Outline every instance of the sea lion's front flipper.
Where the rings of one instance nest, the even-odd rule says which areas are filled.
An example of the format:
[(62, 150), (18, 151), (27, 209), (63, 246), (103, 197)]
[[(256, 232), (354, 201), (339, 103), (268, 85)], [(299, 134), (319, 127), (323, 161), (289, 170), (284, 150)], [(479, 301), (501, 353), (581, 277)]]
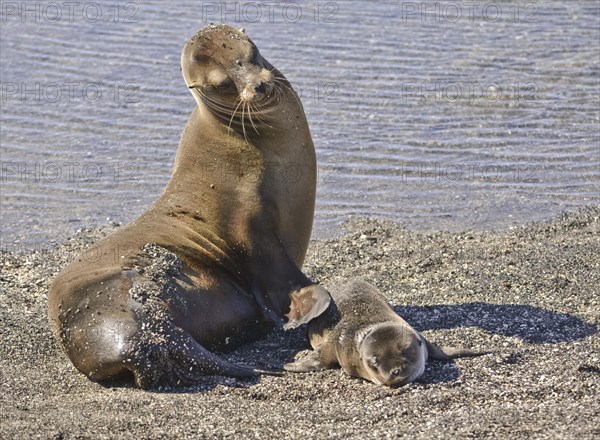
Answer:
[(303, 358), (295, 362), (291, 363), (284, 364), (283, 368), (287, 371), (299, 373), (304, 372), (319, 371), (327, 369), (326, 364), (321, 360), (320, 355), (320, 350), (318, 349), (311, 352)]
[(290, 300), (291, 300), (289, 312), (285, 315), (289, 321), (282, 327), (286, 330), (292, 329), (308, 322), (322, 314), (326, 310), (330, 303), (331, 299), (329, 292), (320, 285), (313, 284), (296, 291), (290, 293)]
[(428, 341), (424, 338), (422, 338), (425, 343), (427, 347), (428, 353), (428, 357), (433, 360), (447, 360), (462, 357), (468, 357), (479, 356), (492, 353), (496, 350), (475, 350), (459, 348), (449, 347), (442, 347)]
[(143, 389), (155, 388), (161, 385), (192, 385), (201, 381), (204, 375), (218, 375), (238, 377), (250, 377), (262, 374), (278, 373), (259, 370), (246, 366), (233, 364), (211, 352), (198, 343), (187, 332), (168, 323), (162, 325), (161, 332), (141, 332), (136, 335), (139, 339), (136, 343), (131, 344), (131, 348), (124, 358), (125, 367), (133, 373), (136, 384)]

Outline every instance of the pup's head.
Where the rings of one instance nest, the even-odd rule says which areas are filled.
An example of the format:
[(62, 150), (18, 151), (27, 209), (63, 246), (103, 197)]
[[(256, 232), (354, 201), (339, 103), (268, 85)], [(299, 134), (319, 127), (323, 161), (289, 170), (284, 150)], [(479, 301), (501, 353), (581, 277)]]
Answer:
[(391, 386), (401, 385), (411, 383), (423, 374), (428, 355), (426, 342), (421, 335), (409, 326), (396, 323), (382, 323), (372, 328), (363, 338), (359, 347), (360, 357), (365, 370), (372, 381), (377, 384)]

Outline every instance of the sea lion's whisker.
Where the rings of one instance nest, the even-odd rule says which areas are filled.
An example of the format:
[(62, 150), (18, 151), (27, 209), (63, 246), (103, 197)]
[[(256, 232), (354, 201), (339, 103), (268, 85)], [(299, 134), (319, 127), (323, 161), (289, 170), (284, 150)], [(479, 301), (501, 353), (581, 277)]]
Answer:
[[(256, 110), (254, 113), (255, 118), (262, 124), (265, 125), (270, 128), (274, 128), (273, 127), (264, 121), (259, 115), (259, 114), (264, 113), (267, 113), (261, 109), (259, 109), (258, 113)], [(259, 104), (255, 102), (255, 106), (259, 106)]]
[(248, 141), (247, 136), (245, 128), (244, 119), (245, 121), (245, 105), (246, 104), (242, 105), (242, 116), (241, 121), (243, 133), (244, 139), (247, 143)]
[[(297, 94), (294, 90), (293, 87), (279, 78), (278, 77), (274, 77), (275, 85), (279, 86), (279, 90), (282, 94), (283, 92), (284, 97), (288, 95), (286, 94), (290, 94), (293, 96), (297, 103), (301, 104), (301, 102)], [(288, 92), (289, 93), (285, 93), (284, 90)], [(280, 94), (280, 98), (281, 100), (281, 96)]]
[(216, 109), (226, 114), (230, 114), (233, 106), (228, 106), (219, 101), (214, 100), (212, 97), (207, 94), (200, 88), (195, 88), (202, 97), (204, 102), (206, 102), (211, 108)]
[(206, 94), (200, 89), (196, 88), (201, 97), (203, 102), (204, 102), (212, 109), (216, 111), (229, 114), (230, 113), (226, 111), (226, 109), (221, 107), (218, 103), (214, 101)]
[(213, 99), (201, 91), (199, 91), (203, 99), (203, 102), (214, 112), (216, 116), (228, 122), (228, 128), (230, 128), (241, 104), (242, 104), (242, 101), (237, 99), (235, 102), (238, 102), (237, 106), (233, 106), (225, 105)]
[(248, 113), (249, 119), (251, 123), (252, 126), (257, 134), (260, 135), (260, 134), (254, 123), (252, 119), (252, 112), (251, 105), (252, 104), (248, 103)]
[(231, 125), (234, 118), (237, 112), (239, 107), (242, 103), (242, 100), (238, 98), (235, 100), (239, 100), (239, 102), (235, 108), (235, 109), (232, 114), (231, 117), (228, 127), (230, 129), (231, 129)]

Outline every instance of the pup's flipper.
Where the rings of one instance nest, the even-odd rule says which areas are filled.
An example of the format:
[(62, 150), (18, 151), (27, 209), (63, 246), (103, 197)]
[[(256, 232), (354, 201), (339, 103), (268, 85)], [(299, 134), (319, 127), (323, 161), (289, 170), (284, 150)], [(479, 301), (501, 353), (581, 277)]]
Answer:
[(283, 368), (287, 371), (299, 373), (304, 372), (319, 371), (327, 369), (327, 367), (320, 358), (320, 353), (318, 349), (311, 352), (303, 358), (295, 362), (291, 363), (284, 364)]

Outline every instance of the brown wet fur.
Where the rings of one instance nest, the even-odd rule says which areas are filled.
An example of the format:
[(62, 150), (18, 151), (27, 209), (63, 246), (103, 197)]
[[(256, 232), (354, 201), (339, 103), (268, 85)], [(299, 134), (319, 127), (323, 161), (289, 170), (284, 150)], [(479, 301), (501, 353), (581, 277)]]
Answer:
[[(315, 151), (300, 100), (282, 75), (262, 57), (253, 43), (240, 31), (225, 25), (211, 25), (198, 32), (185, 46), (182, 53), (182, 73), (198, 104), (183, 131), (171, 180), (160, 197), (140, 217), (101, 240), (58, 274), (49, 291), (49, 319), (73, 363), (81, 372), (95, 379), (109, 379), (132, 371), (138, 386), (149, 388), (164, 383), (195, 383), (201, 374), (253, 375), (252, 368), (229, 365), (208, 351), (215, 348), (231, 348), (266, 335), (274, 326), (282, 323), (290, 308), (290, 294), (314, 300), (312, 305), (304, 303), (301, 313), (293, 312), (292, 327), (323, 312), (330, 298), (324, 289), (315, 289), (301, 271), (312, 227), (316, 182)], [(246, 101), (239, 107), (242, 90)], [(310, 294), (300, 295), (307, 288)]]

